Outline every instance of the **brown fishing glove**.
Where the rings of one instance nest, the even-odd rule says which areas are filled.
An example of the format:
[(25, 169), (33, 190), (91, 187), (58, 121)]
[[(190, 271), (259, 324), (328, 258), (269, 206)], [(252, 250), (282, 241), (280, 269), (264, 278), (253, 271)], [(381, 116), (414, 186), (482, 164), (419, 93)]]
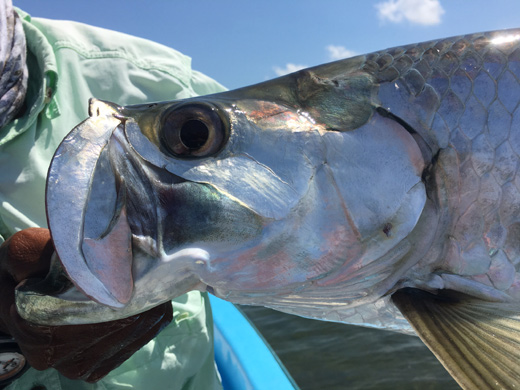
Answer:
[(40, 326), (27, 322), (18, 315), (14, 301), (14, 288), (22, 281), (29, 278), (44, 278), (49, 268), (51, 256), (54, 250), (52, 245), (49, 230), (40, 228), (34, 228), (21, 231), (15, 234), (0, 246), (0, 331), (9, 334), (15, 339), (31, 366), (39, 370), (54, 368), (68, 378), (94, 382), (102, 378), (126, 360), (158, 334), (172, 319), (172, 303), (165, 303), (146, 312), (121, 320), (89, 325)]

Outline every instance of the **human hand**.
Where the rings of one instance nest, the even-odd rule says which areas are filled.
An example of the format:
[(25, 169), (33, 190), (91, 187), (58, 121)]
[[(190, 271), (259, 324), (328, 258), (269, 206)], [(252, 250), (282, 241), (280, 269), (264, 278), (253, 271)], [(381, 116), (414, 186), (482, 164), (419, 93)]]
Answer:
[(21, 318), (16, 310), (14, 288), (24, 280), (30, 278), (44, 278), (48, 272), (51, 257), (54, 251), (49, 231), (41, 228), (32, 228), (20, 231), (4, 242), (0, 249), (0, 331), (11, 335), (17, 342), (24, 355), (32, 367), (41, 370), (53, 367), (68, 378), (94, 382), (100, 379), (117, 367), (153, 338), (171, 321), (173, 316), (171, 303), (167, 302), (146, 312), (120, 320), (88, 325), (43, 326), (33, 324)]

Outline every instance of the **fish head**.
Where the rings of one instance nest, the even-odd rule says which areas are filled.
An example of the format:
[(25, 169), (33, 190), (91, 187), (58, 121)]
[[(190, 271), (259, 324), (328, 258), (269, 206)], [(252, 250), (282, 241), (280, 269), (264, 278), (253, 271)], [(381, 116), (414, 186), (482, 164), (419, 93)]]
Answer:
[[(373, 83), (366, 74), (353, 75), (349, 83), (325, 80), (317, 73), (305, 71), (292, 76), (236, 91), (178, 101), (120, 107), (113, 103), (91, 100), (89, 118), (75, 128), (60, 145), (49, 170), (47, 190), (47, 213), (54, 244), (66, 275), (88, 299), (109, 308), (117, 318), (141, 312), (191, 290), (209, 291), (233, 302), (275, 306), (283, 301), (297, 307), (309, 301), (359, 301), (395, 273), (396, 251), (417, 223), (426, 199), (421, 177), (424, 166), (421, 153), (412, 136), (398, 123), (378, 114)], [(37, 315), (27, 309), (35, 295), (27, 291), (20, 295), (19, 309), (32, 319)], [(75, 300), (68, 292), (56, 295), (61, 313)], [(84, 321), (99, 322), (100, 318), (91, 315)]]

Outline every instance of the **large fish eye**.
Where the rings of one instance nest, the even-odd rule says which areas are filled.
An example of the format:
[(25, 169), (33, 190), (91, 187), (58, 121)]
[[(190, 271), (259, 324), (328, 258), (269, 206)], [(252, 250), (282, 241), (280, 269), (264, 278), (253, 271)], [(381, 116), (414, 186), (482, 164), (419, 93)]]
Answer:
[(172, 154), (176, 157), (186, 158), (193, 157), (206, 157), (217, 153), (223, 146), (226, 136), (226, 127), (223, 122), (217, 108), (209, 105), (197, 103), (198, 104), (189, 104), (174, 108), (165, 114), (162, 122), (161, 135), (163, 146)]

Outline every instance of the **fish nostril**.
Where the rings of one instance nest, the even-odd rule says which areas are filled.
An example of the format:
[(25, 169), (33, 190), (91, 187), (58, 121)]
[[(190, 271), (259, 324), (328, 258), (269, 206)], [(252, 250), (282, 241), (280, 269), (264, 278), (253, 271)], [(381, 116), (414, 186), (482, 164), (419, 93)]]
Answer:
[(383, 232), (387, 237), (390, 237), (391, 235), (391, 231), (393, 227), (394, 226), (390, 223), (387, 223), (384, 225)]

